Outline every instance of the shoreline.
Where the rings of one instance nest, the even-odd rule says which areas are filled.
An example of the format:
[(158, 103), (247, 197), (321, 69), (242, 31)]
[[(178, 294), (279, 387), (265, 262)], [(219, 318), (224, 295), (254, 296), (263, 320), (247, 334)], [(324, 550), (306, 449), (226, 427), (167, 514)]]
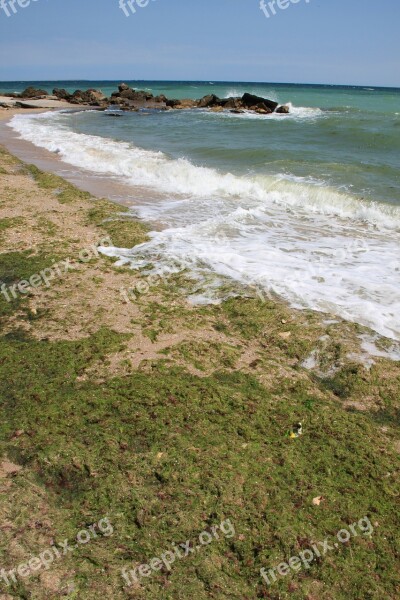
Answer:
[[(56, 154), (35, 145), (31, 142), (20, 138), (12, 129), (7, 126), (7, 122), (16, 114), (34, 114), (46, 112), (54, 112), (43, 109), (19, 109), (3, 111), (0, 108), (0, 143), (20, 159), (26, 162), (31, 163), (42, 170), (55, 174), (75, 185), (81, 190), (90, 193), (97, 197), (104, 197), (120, 206), (134, 209), (137, 197), (140, 197), (140, 202), (152, 203), (164, 199), (164, 194), (141, 186), (128, 185), (109, 175), (103, 175), (73, 166), (65, 162)], [(393, 348), (385, 355), (393, 360), (400, 360), (399, 340), (393, 337), (387, 338), (381, 333), (372, 330), (374, 339), (380, 340), (390, 340)], [(385, 351), (376, 347), (372, 338), (364, 347), (370, 346), (370, 355), (378, 357)], [(152, 222), (150, 227), (154, 230), (159, 231), (166, 227), (160, 222)], [(80, 107), (79, 111), (92, 110), (88, 107)], [(242, 284), (237, 283), (238, 288), (242, 289)], [(147, 223), (143, 222), (144, 227), (149, 227)], [(281, 299), (282, 304), (287, 302)], [(324, 314), (323, 310), (318, 314)], [(303, 309), (307, 310), (317, 310), (315, 309)], [(353, 323), (358, 323), (355, 319)]]
[[(65, 162), (55, 154), (43, 148), (36, 146), (31, 142), (20, 138), (7, 124), (16, 114), (39, 114), (47, 112), (56, 112), (64, 110), (60, 108), (55, 110), (41, 109), (12, 109), (4, 110), (0, 109), (0, 144), (24, 162), (35, 164), (38, 168), (62, 177), (83, 191), (88, 192), (98, 197), (105, 197), (113, 202), (129, 208), (135, 205), (135, 197), (147, 198), (151, 200), (163, 195), (154, 191), (150, 193), (148, 189), (138, 186), (127, 185), (107, 175), (102, 176), (97, 173), (75, 167)], [(91, 110), (90, 106), (77, 110), (82, 111)], [(154, 227), (159, 227), (155, 223)]]

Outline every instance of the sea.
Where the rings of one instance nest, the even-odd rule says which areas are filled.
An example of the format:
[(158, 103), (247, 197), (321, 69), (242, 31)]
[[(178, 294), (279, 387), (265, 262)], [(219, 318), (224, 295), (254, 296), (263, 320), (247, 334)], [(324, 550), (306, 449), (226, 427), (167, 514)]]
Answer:
[[(379, 334), (400, 341), (400, 89), (390, 88), (263, 83), (126, 81), (132, 87), (173, 98), (198, 98), (211, 93), (223, 98), (250, 92), (290, 106), (290, 115), (269, 115), (218, 113), (207, 110), (162, 111), (146, 110), (111, 118), (97, 110), (52, 112), (14, 116), (8, 125), (20, 138), (55, 155), (68, 166), (125, 186), (132, 215), (151, 225), (150, 241), (133, 248), (111, 248), (105, 251), (135, 269), (162, 273), (173, 264), (175, 270), (183, 270), (197, 284), (189, 299), (196, 303), (219, 302), (227, 296), (250, 289), (283, 299), (295, 308), (316, 310), (367, 326)], [(121, 82), (99, 81), (0, 82), (0, 93), (20, 91), (30, 84), (50, 91), (57, 86), (71, 91), (93, 87), (109, 95)]]

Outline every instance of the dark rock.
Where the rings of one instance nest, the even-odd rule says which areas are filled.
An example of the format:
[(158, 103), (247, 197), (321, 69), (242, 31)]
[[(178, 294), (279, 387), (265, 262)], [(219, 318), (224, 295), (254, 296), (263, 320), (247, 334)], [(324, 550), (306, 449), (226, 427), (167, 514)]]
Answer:
[(266, 104), (262, 102), (251, 108), (253, 110), (259, 114), (271, 114), (272, 112), (272, 111)]
[(232, 113), (235, 114), (243, 114), (245, 111), (242, 109), (233, 109), (229, 111)]
[(247, 93), (242, 96), (241, 100), (244, 107), (253, 109), (255, 107), (260, 107), (259, 105), (263, 104), (267, 108), (272, 112), (277, 108), (278, 104), (276, 102), (260, 97)]
[(133, 89), (125, 83), (121, 83), (118, 87), (119, 93), (123, 93), (121, 92), (125, 91)]
[(27, 88), (17, 97), (24, 98), (40, 98), (45, 97), (49, 95), (47, 91), (35, 88), (31, 86)]
[(187, 109), (196, 107), (197, 105), (196, 101), (192, 99), (183, 99), (178, 101), (178, 105), (177, 103), (174, 107), (176, 109)]
[(85, 91), (77, 90), (69, 97), (68, 102), (75, 104), (87, 104), (97, 106), (99, 106), (107, 101), (106, 96), (101, 92), (97, 90), (93, 89), (89, 89)]
[(215, 94), (211, 94), (205, 96), (199, 100), (197, 102), (197, 107), (200, 108), (208, 108), (216, 106), (218, 106), (220, 102), (220, 100)]
[(121, 98), (125, 98), (142, 104), (152, 99), (153, 95), (144, 91), (135, 91), (131, 89), (127, 89), (129, 90), (122, 91), (119, 95)]
[(282, 105), (277, 108), (275, 112), (281, 114), (289, 114), (290, 112), (289, 106), (285, 105)]
[(68, 100), (71, 98), (71, 94), (64, 89), (55, 88), (53, 91), (53, 96), (56, 96), (58, 99), (63, 100)]
[(227, 109), (239, 109), (243, 107), (242, 102), (240, 98), (235, 97), (231, 97), (229, 98), (223, 99), (219, 101), (220, 106), (222, 106)]
[(178, 105), (180, 104), (180, 100), (176, 99), (168, 99), (166, 102), (166, 106), (169, 107), (174, 108)]

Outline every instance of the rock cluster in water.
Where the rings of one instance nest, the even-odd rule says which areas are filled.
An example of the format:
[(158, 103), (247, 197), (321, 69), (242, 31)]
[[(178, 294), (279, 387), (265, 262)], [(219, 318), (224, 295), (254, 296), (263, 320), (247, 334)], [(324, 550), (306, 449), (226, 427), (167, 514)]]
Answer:
[[(154, 96), (150, 92), (136, 90), (124, 83), (118, 86), (118, 91), (112, 93), (110, 97), (105, 96), (102, 92), (95, 89), (77, 90), (72, 94), (63, 89), (57, 88), (53, 90), (53, 98), (77, 105), (97, 107), (101, 109), (116, 108), (126, 111), (136, 111), (141, 109), (176, 110), (202, 108), (217, 112), (228, 110), (233, 113), (248, 111), (266, 115), (274, 113), (283, 114), (289, 114), (289, 105), (279, 106), (277, 102), (245, 92), (242, 97), (232, 97), (221, 99), (214, 94), (209, 94), (198, 100), (188, 99), (169, 99), (163, 95)], [(52, 98), (46, 91), (29, 87), (20, 94), (7, 94), (14, 98), (26, 98), (33, 99)]]

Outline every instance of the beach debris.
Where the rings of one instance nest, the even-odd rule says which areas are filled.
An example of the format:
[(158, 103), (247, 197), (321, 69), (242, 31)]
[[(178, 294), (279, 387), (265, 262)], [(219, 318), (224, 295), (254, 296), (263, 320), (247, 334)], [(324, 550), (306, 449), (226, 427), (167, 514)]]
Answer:
[(290, 438), (293, 439), (300, 437), (303, 433), (302, 424), (301, 422), (297, 422), (292, 428), (289, 435)]
[(285, 332), (282, 332), (277, 335), (283, 339), (289, 339), (291, 336), (291, 332), (289, 331)]
[(16, 430), (13, 434), (12, 439), (18, 438), (18, 437), (22, 436), (25, 432), (25, 431), (21, 429), (22, 430)]
[(322, 496), (318, 496), (314, 498), (313, 499), (312, 501), (313, 505), (318, 506), (322, 503), (321, 502), (325, 500), (326, 499)]
[(10, 475), (12, 476), (22, 470), (22, 467), (19, 465), (17, 465), (6, 459), (0, 463), (0, 478), (4, 478)]

